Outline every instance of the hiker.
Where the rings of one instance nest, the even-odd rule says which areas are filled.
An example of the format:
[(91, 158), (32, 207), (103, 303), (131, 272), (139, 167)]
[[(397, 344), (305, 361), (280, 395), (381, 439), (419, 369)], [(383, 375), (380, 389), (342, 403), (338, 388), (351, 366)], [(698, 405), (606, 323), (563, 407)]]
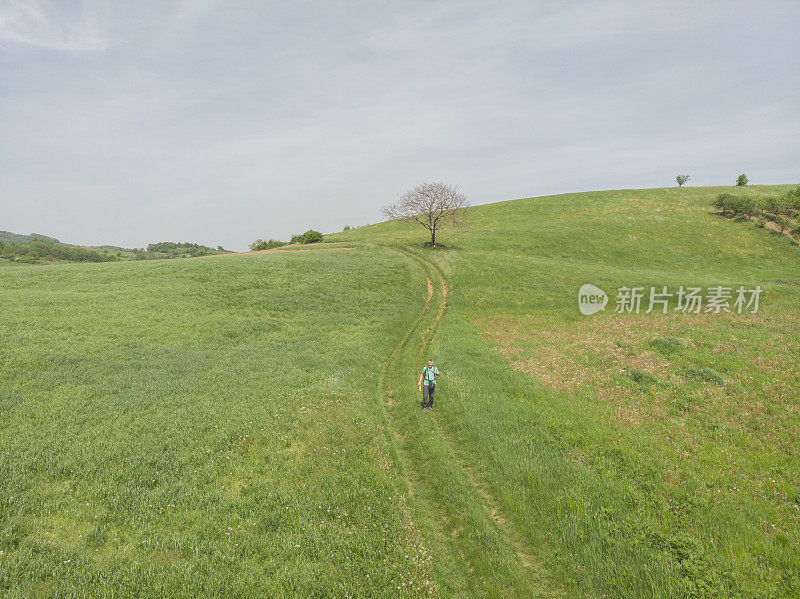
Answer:
[(418, 384), (422, 391), (422, 409), (432, 409), (436, 381), (435, 377), (440, 374), (438, 370), (434, 365), (433, 360), (429, 359), (428, 364), (422, 371)]

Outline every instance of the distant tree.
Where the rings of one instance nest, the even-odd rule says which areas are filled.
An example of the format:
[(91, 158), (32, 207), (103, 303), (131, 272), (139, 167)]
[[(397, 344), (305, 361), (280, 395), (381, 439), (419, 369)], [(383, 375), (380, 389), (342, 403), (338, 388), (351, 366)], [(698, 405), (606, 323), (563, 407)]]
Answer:
[(314, 230), (309, 230), (302, 234), (293, 235), (290, 241), (291, 244), (304, 244), (317, 243), (323, 241), (323, 236), (321, 232)]
[(317, 243), (323, 241), (323, 235), (321, 232), (314, 230), (310, 230), (304, 233), (305, 243)]
[(719, 213), (723, 215), (727, 215), (728, 213), (732, 212), (732, 208), (735, 198), (732, 194), (726, 193), (722, 193), (717, 196), (713, 203), (713, 206), (718, 209)]
[(680, 187), (687, 183), (690, 178), (690, 175), (684, 174), (682, 175), (677, 175), (676, 177), (676, 181)]
[(430, 245), (436, 247), (436, 234), (439, 229), (447, 225), (458, 227), (463, 225), (467, 208), (469, 204), (466, 195), (460, 192), (458, 186), (453, 186), (440, 182), (420, 184), (401, 195), (398, 201), (384, 207), (383, 212), (386, 217), (391, 220), (402, 220), (420, 225), (427, 229), (431, 235)]
[(737, 186), (746, 186), (748, 183), (748, 177), (743, 173), (738, 176), (736, 183)]
[(271, 239), (264, 241), (258, 238), (258, 240), (250, 244), (249, 247), (251, 251), (259, 251), (271, 249), (283, 246), (287, 244), (287, 242)]
[(343, 229), (343, 231), (348, 231), (352, 229), (353, 228), (349, 225), (345, 225)]
[(226, 251), (223, 247), (222, 245), (218, 245), (217, 250), (220, 251)]

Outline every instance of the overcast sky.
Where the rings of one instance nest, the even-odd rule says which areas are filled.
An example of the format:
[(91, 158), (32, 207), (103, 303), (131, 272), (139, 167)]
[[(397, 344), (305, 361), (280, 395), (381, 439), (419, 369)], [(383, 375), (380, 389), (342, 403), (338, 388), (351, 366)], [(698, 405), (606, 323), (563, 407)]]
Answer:
[(731, 184), (744, 171), (753, 183), (800, 183), (800, 1), (648, 2), (644, 0), (605, 2), (435, 2), (210, 0), (160, 1), (0, 0), (0, 228), (20, 233), (39, 232), (74, 243), (138, 246), (161, 240), (190, 241), (242, 250), (255, 238), (280, 238), (312, 228), (328, 232), (380, 220), (380, 207), (417, 182), (436, 179), (459, 184), (473, 203), (582, 190), (670, 186), (678, 173), (689, 173), (695, 185)]

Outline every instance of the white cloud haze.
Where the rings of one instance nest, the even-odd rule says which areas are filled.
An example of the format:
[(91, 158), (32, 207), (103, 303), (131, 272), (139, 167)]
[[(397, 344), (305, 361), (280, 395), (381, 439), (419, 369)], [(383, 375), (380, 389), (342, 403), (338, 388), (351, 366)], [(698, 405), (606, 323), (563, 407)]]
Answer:
[(70, 242), (140, 246), (160, 240), (189, 241), (240, 249), (256, 238), (283, 238), (312, 227), (327, 232), (379, 220), (380, 207), (417, 182), (436, 179), (459, 184), (474, 203), (590, 189), (668, 186), (681, 171), (693, 175), (690, 184), (731, 184), (742, 171), (755, 183), (800, 183), (800, 38), (796, 35), (800, 6), (797, 2), (400, 2), (139, 2), (0, 0), (0, 229), (49, 234)]

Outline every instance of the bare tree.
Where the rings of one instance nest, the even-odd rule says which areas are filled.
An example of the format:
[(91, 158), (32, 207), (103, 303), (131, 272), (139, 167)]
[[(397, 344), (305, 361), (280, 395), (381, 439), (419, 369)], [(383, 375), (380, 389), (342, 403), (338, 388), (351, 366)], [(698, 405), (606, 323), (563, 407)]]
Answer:
[(690, 178), (690, 176), (685, 174), (681, 174), (683, 175), (677, 175), (676, 178), (676, 182), (678, 183), (679, 187), (682, 187)]
[(466, 209), (469, 205), (466, 195), (460, 192), (458, 186), (453, 186), (440, 182), (422, 183), (402, 194), (397, 202), (388, 205), (383, 208), (384, 215), (391, 220), (402, 220), (420, 225), (430, 231), (431, 237), (431, 245), (435, 247), (437, 230), (444, 226), (448, 225), (460, 228), (464, 224)]

